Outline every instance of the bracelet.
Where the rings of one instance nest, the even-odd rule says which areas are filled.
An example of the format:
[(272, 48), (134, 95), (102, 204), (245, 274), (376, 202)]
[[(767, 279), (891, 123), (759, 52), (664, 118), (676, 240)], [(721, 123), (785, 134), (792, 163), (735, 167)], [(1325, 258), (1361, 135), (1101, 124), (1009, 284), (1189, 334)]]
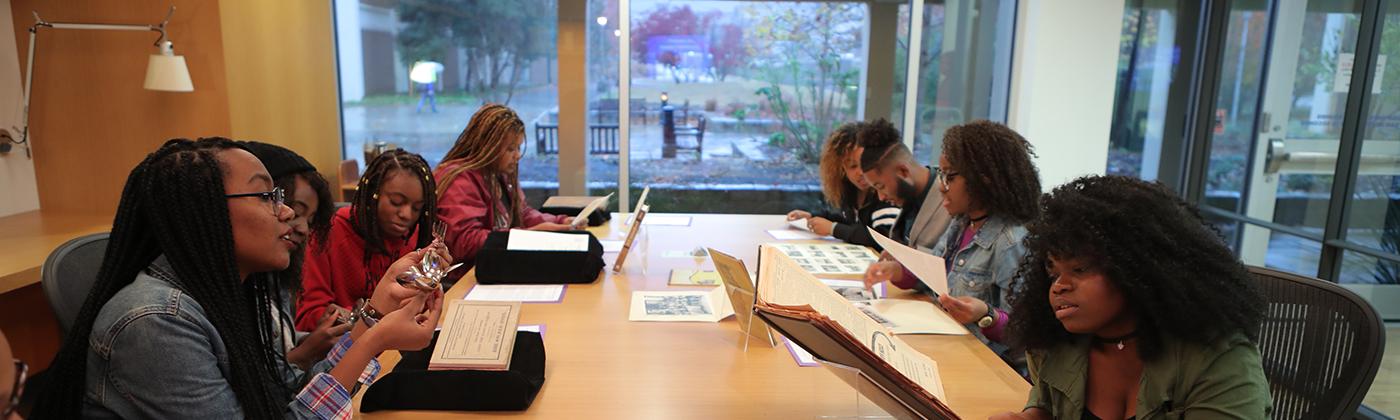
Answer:
[(352, 313), (348, 322), (353, 325), (355, 323), (359, 321), (364, 321), (367, 327), (372, 327), (384, 316), (371, 306), (368, 300), (362, 300), (361, 302)]

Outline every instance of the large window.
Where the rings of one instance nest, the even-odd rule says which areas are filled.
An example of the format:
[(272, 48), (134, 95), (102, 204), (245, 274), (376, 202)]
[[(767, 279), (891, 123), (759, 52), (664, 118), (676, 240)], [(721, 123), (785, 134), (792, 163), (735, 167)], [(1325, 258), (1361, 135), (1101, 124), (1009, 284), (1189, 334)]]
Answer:
[(538, 126), (549, 124), (558, 102), (556, 29), (555, 0), (485, 0), (468, 4), (441, 0), (335, 0), (337, 44), (341, 91), (344, 157), (362, 162), (366, 149), (382, 144), (420, 154), (432, 165), (436, 165), (454, 143), (476, 109), (486, 102), (510, 105), (526, 123), (525, 157), (521, 161), (522, 185), (528, 189), (557, 189), (557, 155), (542, 152), (532, 136)]
[[(915, 2), (810, 2), (635, 0), (624, 11), (619, 0), (587, 0), (586, 57), (584, 69), (559, 69), (557, 0), (454, 2), (442, 0), (336, 0), (345, 158), (362, 161), (366, 147), (395, 146), (418, 152), (435, 165), (454, 142), (476, 108), (487, 102), (508, 104), (526, 121), (525, 155), (520, 168), (522, 184), (533, 199), (556, 192), (561, 182), (557, 174), (570, 162), (558, 149), (560, 72), (586, 71), (586, 94), (586, 186), (593, 195), (617, 190), (626, 183), (634, 199), (641, 187), (654, 187), (650, 202), (659, 211), (770, 213), (821, 206), (818, 164), (826, 136), (842, 123), (885, 117), (899, 125), (921, 161), (933, 161), (944, 130), (951, 125), (980, 118), (1004, 120), (1014, 1), (972, 2), (923, 1), (919, 27), (908, 11)], [(920, 36), (919, 62), (909, 63), (911, 36)], [(917, 78), (907, 77), (911, 63), (920, 68)]]
[(653, 186), (649, 202), (659, 209), (677, 211), (768, 213), (818, 206), (819, 176), (817, 168), (824, 139), (838, 125), (859, 119), (860, 90), (870, 48), (894, 48), (870, 44), (865, 37), (871, 9), (862, 2), (655, 1), (631, 1), (630, 86), (631, 93), (629, 167), (632, 187)]
[[(925, 1), (917, 90), (913, 152), (920, 163), (936, 165), (941, 151), (943, 135), (952, 126), (975, 120), (987, 119), (1005, 123), (1010, 79), (1011, 40), (1014, 32), (1015, 2), (1010, 0), (989, 1)], [(899, 100), (903, 100), (904, 78), (898, 79)], [(907, 19), (908, 7), (901, 7), (901, 19)], [(899, 64), (903, 65), (907, 57), (901, 54)], [(903, 34), (901, 41), (907, 41), (907, 34)], [(896, 119), (903, 122), (903, 114)]]

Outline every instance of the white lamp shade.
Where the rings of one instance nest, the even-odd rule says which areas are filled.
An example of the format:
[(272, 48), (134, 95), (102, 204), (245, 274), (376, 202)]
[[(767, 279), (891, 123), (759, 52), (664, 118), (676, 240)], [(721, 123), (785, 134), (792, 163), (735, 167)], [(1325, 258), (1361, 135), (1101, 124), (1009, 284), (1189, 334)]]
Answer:
[(168, 41), (159, 54), (150, 54), (144, 87), (149, 90), (177, 92), (193, 92), (193, 87), (184, 56), (174, 55)]

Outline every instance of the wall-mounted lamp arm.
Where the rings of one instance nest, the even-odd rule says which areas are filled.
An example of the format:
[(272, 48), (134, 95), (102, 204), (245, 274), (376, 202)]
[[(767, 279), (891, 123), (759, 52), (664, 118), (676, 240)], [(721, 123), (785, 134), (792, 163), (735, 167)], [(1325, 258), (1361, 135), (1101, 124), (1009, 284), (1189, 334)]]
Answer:
[[(28, 120), (33, 74), (33, 67), (35, 52), (35, 39), (40, 28), (87, 30), (151, 31), (159, 33), (159, 37), (153, 44), (161, 49), (170, 42), (166, 30), (166, 26), (176, 9), (172, 4), (164, 19), (156, 25), (90, 23), (54, 22), (45, 21), (36, 11), (32, 12), (35, 19), (34, 25), (29, 28), (29, 38), (25, 74), (23, 118), (23, 127), (19, 129), (20, 140), (5, 140), (11, 143), (22, 145), (28, 143)], [(25, 153), (28, 154), (28, 146)]]

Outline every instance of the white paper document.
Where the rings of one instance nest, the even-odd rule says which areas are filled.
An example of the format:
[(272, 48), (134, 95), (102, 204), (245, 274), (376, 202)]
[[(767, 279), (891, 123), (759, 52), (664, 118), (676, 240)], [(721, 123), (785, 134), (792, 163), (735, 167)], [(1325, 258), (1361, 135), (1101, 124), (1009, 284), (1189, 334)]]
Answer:
[(533, 332), (538, 333), (542, 335), (544, 334), (545, 326), (544, 324), (523, 324), (517, 326), (517, 331), (524, 332)]
[(881, 247), (918, 278), (921, 282), (940, 295), (945, 295), (949, 293), (948, 284), (944, 259), (906, 246), (886, 237), (867, 227), (874, 238)]
[(629, 321), (690, 322), (716, 322), (735, 314), (723, 287), (714, 287), (707, 291), (633, 291), (629, 316)]
[(783, 337), (785, 345), (796, 362), (801, 367), (815, 367), (820, 366), (813, 355), (791, 341), (785, 337)]
[(854, 302), (855, 306), (860, 309), (877, 322), (891, 329), (895, 334), (920, 334), (963, 335), (968, 334), (968, 330), (958, 323), (948, 314), (932, 303), (926, 301), (901, 299), (880, 299), (862, 302)]
[(778, 240), (811, 240), (827, 238), (808, 231), (804, 231), (788, 229), (778, 229), (774, 230), (767, 230), (767, 233), (774, 238)]
[(668, 215), (649, 213), (643, 222), (644, 225), (665, 226), (689, 226), (691, 223), (691, 216)]
[(601, 240), (600, 242), (603, 247), (604, 253), (613, 253), (620, 252), (624, 244), (624, 240)]
[(509, 234), (507, 250), (512, 251), (555, 251), (588, 252), (589, 235), (512, 229)]
[(788, 222), (789, 226), (803, 231), (812, 232), (808, 227), (808, 219), (804, 218), (793, 220)]
[(468, 300), (491, 301), (516, 301), (528, 303), (555, 303), (562, 300), (566, 285), (483, 285), (477, 284), (467, 294), (464, 299)]
[(594, 200), (581, 210), (579, 214), (575, 218), (572, 224), (572, 228), (577, 229), (581, 229), (588, 226), (588, 218), (592, 213), (602, 207), (605, 207), (613, 195), (613, 193), (609, 193), (608, 195)]

